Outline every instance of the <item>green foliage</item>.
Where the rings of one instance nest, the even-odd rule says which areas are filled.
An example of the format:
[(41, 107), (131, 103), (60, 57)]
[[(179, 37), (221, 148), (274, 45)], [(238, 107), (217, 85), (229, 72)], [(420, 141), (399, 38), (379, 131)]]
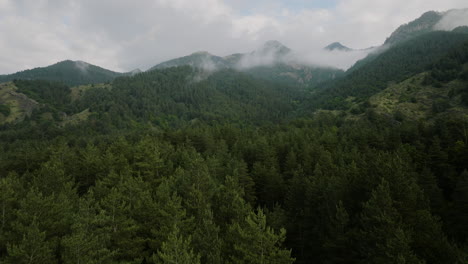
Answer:
[(43, 264), (50, 263), (56, 263), (56, 260), (54, 258), (52, 245), (51, 241), (46, 240), (46, 236), (45, 232), (41, 232), (35, 222), (32, 222), (29, 226), (25, 226), (23, 230), (21, 230), (23, 236), (22, 240), (14, 244), (8, 244), (8, 254), (7, 263), (22, 263), (20, 264), (33, 263)]
[(8, 105), (0, 104), (0, 113), (7, 117), (8, 117), (11, 111), (10, 107)]
[(244, 74), (231, 71), (223, 71), (215, 73), (202, 80), (197, 80), (203, 72), (187, 67), (171, 68), (160, 71), (154, 71), (143, 73), (133, 77), (120, 78), (114, 81), (112, 90), (96, 89), (89, 89), (80, 101), (76, 102), (77, 108), (81, 110), (88, 108), (93, 112), (98, 112), (105, 116), (99, 118), (100, 123), (109, 118), (112, 124), (119, 127), (133, 120), (149, 122), (159, 126), (169, 126), (179, 125), (188, 121), (221, 122), (228, 120), (235, 122), (248, 120), (252, 122), (277, 121), (286, 118), (294, 109), (293, 100), (297, 99), (301, 94), (298, 90), (263, 81), (256, 80)]
[(308, 67), (304, 66), (299, 68), (287, 65), (288, 64), (279, 64), (272, 66), (260, 66), (251, 68), (243, 71), (256, 78), (267, 80), (291, 86), (298, 86), (310, 88), (315, 88), (324, 82), (340, 78), (344, 75), (344, 71), (333, 68)]
[(64, 111), (71, 101), (70, 96), (71, 92), (69, 87), (60, 83), (47, 81), (39, 81), (19, 80), (15, 80), (14, 83), (17, 88), (18, 88), (18, 92), (22, 93), (42, 104), (46, 104), (58, 110)]
[(463, 71), (465, 63), (468, 63), (468, 42), (466, 42), (454, 48), (448, 52), (448, 54), (433, 64), (431, 67), (430, 75), (427, 78), (426, 83), (429, 84), (440, 82), (446, 83), (455, 79), (459, 77), (466, 80), (465, 75), (467, 74)]
[(293, 263), (294, 259), (290, 257), (290, 250), (281, 249), (280, 246), (286, 236), (286, 232), (283, 228), (277, 235), (270, 227), (266, 226), (266, 217), (261, 209), (256, 213), (251, 213), (247, 216), (245, 224), (241, 225), (237, 224), (233, 226), (233, 231), (239, 238), (238, 242), (234, 244), (235, 254), (232, 258), (234, 263), (256, 263), (260, 264), (267, 263)]
[(405, 231), (401, 221), (401, 217), (393, 205), (393, 201), (390, 195), (389, 183), (382, 179), (381, 184), (372, 192), (370, 200), (363, 205), (363, 211), (360, 218), (361, 229), (358, 235), (359, 246), (359, 250), (364, 259), (363, 263), (424, 263), (415, 256), (410, 247), (411, 238)]
[(186, 239), (179, 235), (179, 230), (176, 225), (173, 231), (169, 234), (167, 242), (163, 242), (161, 250), (157, 252), (157, 257), (153, 255), (154, 262), (157, 263), (171, 264), (175, 263), (186, 264), (200, 264), (200, 256), (195, 254), (190, 247), (190, 237)]

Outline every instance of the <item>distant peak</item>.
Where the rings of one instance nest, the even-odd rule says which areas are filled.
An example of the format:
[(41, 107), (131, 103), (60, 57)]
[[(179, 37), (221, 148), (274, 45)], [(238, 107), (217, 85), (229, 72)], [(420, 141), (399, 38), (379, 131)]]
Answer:
[(90, 64), (84, 61), (78, 60), (74, 60), (66, 59), (68, 60), (64, 60), (57, 63), (55, 64), (63, 64), (80, 65), (90, 65)]
[(191, 54), (192, 55), (201, 55), (208, 56), (212, 56), (209, 52), (205, 51), (198, 51)]
[(272, 40), (265, 42), (258, 51), (262, 53), (273, 53), (277, 54), (284, 55), (290, 52), (291, 52), (291, 50), (280, 42), (276, 40)]
[(270, 40), (266, 42), (265, 42), (262, 47), (265, 48), (283, 48), (290, 49), (288, 48), (280, 42), (276, 40)]
[(270, 41), (266, 41), (264, 44), (264, 46), (285, 46), (282, 43), (276, 40), (268, 40)]
[(339, 42), (335, 42), (325, 47), (324, 49), (330, 51), (336, 51), (334, 50), (343, 51), (351, 51), (352, 49), (347, 47), (343, 45)]
[(90, 64), (84, 61), (78, 60), (73, 62), (76, 64), (85, 65), (90, 65)]

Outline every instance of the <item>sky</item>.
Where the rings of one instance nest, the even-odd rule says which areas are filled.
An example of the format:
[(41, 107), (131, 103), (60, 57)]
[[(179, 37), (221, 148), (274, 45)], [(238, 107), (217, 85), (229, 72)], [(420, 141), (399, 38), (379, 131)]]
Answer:
[(219, 56), (252, 51), (267, 40), (277, 40), (306, 57), (320, 56), (316, 51), (333, 42), (338, 41), (349, 47), (358, 49), (381, 45), (398, 26), (415, 19), (428, 10), (443, 11), (455, 8), (468, 8), (467, 0), (270, 0), (0, 0), (0, 74), (6, 74), (31, 68), (45, 66), (67, 59), (84, 61), (116, 71), (128, 71), (138, 68), (145, 70), (163, 61), (201, 51), (206, 51)]

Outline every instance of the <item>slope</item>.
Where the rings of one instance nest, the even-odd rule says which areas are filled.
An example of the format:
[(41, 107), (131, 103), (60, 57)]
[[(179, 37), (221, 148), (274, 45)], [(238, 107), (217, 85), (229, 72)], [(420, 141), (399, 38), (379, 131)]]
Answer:
[[(186, 66), (151, 71), (131, 76), (121, 77), (108, 84), (86, 85), (70, 88), (60, 83), (40, 80), (17, 80), (13, 83), (16, 93), (29, 100), (34, 99), (36, 111), (28, 111), (29, 120), (33, 122), (42, 122), (46, 116), (46, 121), (59, 126), (69, 123), (73, 120), (84, 121), (89, 118), (103, 128), (108, 127), (130, 128), (137, 123), (150, 124), (161, 127), (170, 126), (178, 126), (192, 122), (222, 123), (226, 122), (237, 123), (258, 123), (279, 122), (292, 116), (299, 103), (300, 98), (304, 97), (300, 89), (253, 78), (249, 75), (231, 70), (223, 70), (208, 75), (202, 70)], [(8, 112), (7, 104), (0, 101), (5, 113)]]
[(451, 32), (444, 32), (438, 31), (428, 33), (402, 43), (393, 46), (387, 50), (380, 54), (376, 55), (374, 59), (357, 69), (349, 70), (347, 76), (334, 82), (329, 83), (313, 94), (310, 105), (314, 109), (324, 108), (327, 109), (341, 109), (349, 107), (349, 98), (358, 102), (362, 102), (371, 96), (386, 88), (389, 83), (394, 82), (399, 82), (424, 71), (433, 63), (442, 57), (450, 50), (460, 45), (468, 40), (468, 34)]
[(17, 79), (28, 80), (41, 80), (58, 81), (71, 86), (98, 83), (108, 82), (124, 74), (115, 72), (81, 61), (73, 61), (67, 60), (45, 67), (36, 68), (19, 72), (13, 74), (0, 76), (0, 82), (5, 82)]

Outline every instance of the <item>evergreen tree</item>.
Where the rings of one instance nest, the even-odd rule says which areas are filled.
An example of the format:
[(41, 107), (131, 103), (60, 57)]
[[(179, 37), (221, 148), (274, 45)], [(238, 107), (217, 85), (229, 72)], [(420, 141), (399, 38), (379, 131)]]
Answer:
[(352, 247), (350, 243), (350, 235), (348, 229), (350, 224), (349, 221), (350, 221), (349, 216), (341, 201), (336, 205), (336, 211), (335, 216), (331, 220), (329, 225), (327, 237), (323, 246), (324, 250), (326, 251), (324, 263), (351, 263), (355, 261), (353, 254), (351, 250)]
[(390, 189), (389, 184), (386, 180), (382, 179), (382, 181), (376, 189), (372, 193), (371, 197), (368, 202), (364, 203), (362, 213), (360, 217), (360, 229), (358, 237), (359, 251), (364, 263), (422, 263), (414, 254), (410, 247), (411, 243), (411, 239), (405, 231), (401, 222), (401, 217), (393, 206), (393, 201), (390, 195)]
[(418, 182), (425, 195), (430, 202), (430, 206), (434, 213), (442, 214), (441, 213), (444, 207), (444, 199), (442, 191), (437, 184), (437, 180), (428, 168), (424, 168), (419, 177)]
[(168, 236), (168, 240), (162, 243), (162, 247), (157, 253), (157, 255), (153, 255), (153, 260), (155, 263), (168, 264), (200, 264), (200, 256), (194, 252), (190, 245), (191, 241), (191, 237), (185, 238), (181, 235), (180, 236), (180, 231), (176, 224), (174, 225), (173, 230)]
[(277, 263), (294, 263), (294, 258), (291, 257), (291, 251), (282, 248), (282, 244), (284, 240), (287, 232), (283, 229), (277, 234), (269, 227), (266, 224), (266, 217), (260, 208), (257, 213), (251, 212), (242, 224), (237, 223), (232, 226), (231, 230), (238, 238), (233, 246), (235, 250), (235, 254), (231, 256), (233, 263), (249, 263), (256, 264)]
[(63, 249), (62, 258), (64, 263), (75, 264), (88, 263), (92, 264), (103, 263), (111, 263), (112, 258), (115, 253), (109, 250), (108, 247), (110, 243), (110, 236), (107, 232), (103, 232), (98, 228), (105, 220), (104, 214), (97, 214), (88, 197), (80, 199), (80, 206), (78, 211), (74, 217), (74, 222), (71, 228), (71, 233), (63, 238), (62, 243)]
[(468, 172), (466, 169), (460, 176), (453, 194), (453, 202), (452, 215), (453, 227), (450, 229), (454, 230), (455, 237), (462, 243), (467, 243), (468, 239), (468, 228), (466, 223), (468, 223)]
[(21, 230), (17, 230), (22, 234), (22, 239), (19, 241), (11, 243), (8, 243), (8, 252), (7, 263), (16, 264), (16, 263), (23, 264), (31, 264), (35, 263), (40, 264), (47, 264), (58, 263), (54, 255), (54, 250), (53, 241), (47, 239), (46, 232), (40, 230), (36, 222), (34, 220), (30, 225), (26, 226), (22, 226)]

